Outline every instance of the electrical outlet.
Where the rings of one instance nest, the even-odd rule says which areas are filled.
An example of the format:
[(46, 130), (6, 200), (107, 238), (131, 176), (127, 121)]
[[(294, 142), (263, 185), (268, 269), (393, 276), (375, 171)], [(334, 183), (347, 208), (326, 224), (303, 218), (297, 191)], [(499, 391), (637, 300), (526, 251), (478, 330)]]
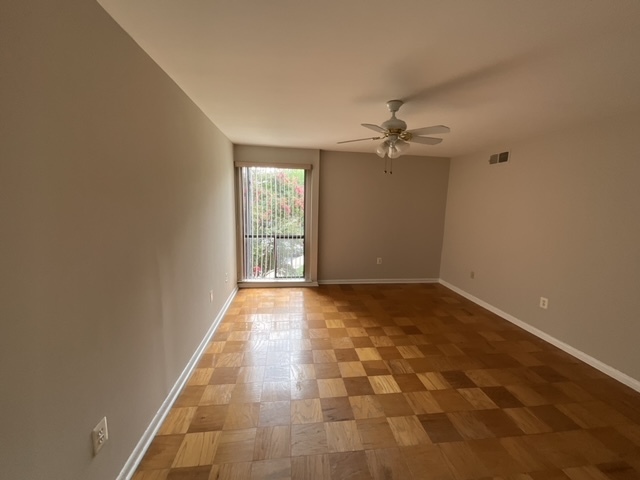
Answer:
[(108, 434), (107, 421), (106, 417), (103, 417), (100, 421), (94, 428), (91, 435), (92, 437), (94, 455), (97, 455), (109, 438)]
[(548, 298), (544, 297), (540, 297), (540, 301), (539, 304), (540, 308), (544, 309), (548, 309)]
[(470, 277), (471, 279), (475, 279), (475, 273), (474, 271), (470, 271)]
[(382, 257), (377, 257), (377, 262), (375, 262), (379, 265), (383, 264), (382, 263)]
[(228, 272), (225, 272), (225, 281), (224, 279), (225, 284), (228, 283), (229, 278), (228, 277)]
[(211, 290), (210, 289), (209, 296), (210, 303), (213, 303), (214, 299), (214, 292), (215, 291)]

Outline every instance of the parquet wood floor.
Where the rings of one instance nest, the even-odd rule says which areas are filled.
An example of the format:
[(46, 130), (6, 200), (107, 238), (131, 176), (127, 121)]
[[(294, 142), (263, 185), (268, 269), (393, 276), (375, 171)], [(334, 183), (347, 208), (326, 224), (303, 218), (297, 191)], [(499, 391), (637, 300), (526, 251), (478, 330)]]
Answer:
[(191, 377), (138, 468), (133, 480), (302, 479), (408, 479), (627, 480), (640, 478), (640, 395), (574, 358), (437, 284), (419, 285), (326, 286), (304, 289), (241, 289)]

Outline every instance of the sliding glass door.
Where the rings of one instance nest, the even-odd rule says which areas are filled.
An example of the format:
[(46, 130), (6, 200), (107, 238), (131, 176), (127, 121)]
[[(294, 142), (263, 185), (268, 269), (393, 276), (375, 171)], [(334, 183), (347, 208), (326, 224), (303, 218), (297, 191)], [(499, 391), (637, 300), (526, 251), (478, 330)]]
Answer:
[(306, 221), (305, 211), (306, 199), (307, 170), (303, 168), (280, 168), (265, 166), (242, 166), (240, 170), (241, 200), (242, 281), (261, 280), (279, 281), (278, 280), (305, 279), (306, 257), (305, 231)]

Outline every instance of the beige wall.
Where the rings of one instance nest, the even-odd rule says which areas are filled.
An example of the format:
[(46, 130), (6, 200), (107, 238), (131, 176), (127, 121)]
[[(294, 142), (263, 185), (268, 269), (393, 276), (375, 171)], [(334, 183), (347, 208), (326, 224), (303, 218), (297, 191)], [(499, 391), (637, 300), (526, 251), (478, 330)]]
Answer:
[[(12, 2), (0, 16), (0, 128), (0, 254), (0, 388), (0, 477), (4, 479), (83, 480), (113, 480), (118, 473), (235, 286), (232, 145), (95, 2), (82, 0)], [(104, 414), (108, 417), (111, 438), (101, 453), (93, 459), (89, 432)], [(224, 272), (231, 276), (225, 285)]]
[[(408, 279), (435, 279), (439, 278), (449, 161), (443, 158), (404, 156), (394, 161), (393, 175), (384, 174), (384, 161), (373, 153), (369, 154), (321, 151), (319, 242), (319, 281), (345, 280)], [(382, 265), (376, 265), (376, 257), (383, 257)]]
[[(452, 160), (448, 195), (441, 278), (462, 290), (636, 379), (640, 379), (640, 323), (638, 319), (640, 308), (640, 191), (638, 184), (640, 177), (640, 115), (603, 121), (514, 145), (501, 145), (492, 151)], [(511, 149), (512, 159), (508, 164), (489, 166), (488, 153)], [(539, 296), (549, 297), (549, 310), (538, 308)], [(473, 270), (477, 276), (473, 281), (468, 273)]]

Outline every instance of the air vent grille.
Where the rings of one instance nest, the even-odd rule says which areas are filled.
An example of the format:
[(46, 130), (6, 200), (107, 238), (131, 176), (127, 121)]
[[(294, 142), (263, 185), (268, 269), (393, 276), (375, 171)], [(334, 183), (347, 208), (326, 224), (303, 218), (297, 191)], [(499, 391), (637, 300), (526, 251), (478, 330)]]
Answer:
[(504, 163), (508, 162), (510, 156), (510, 152), (506, 151), (500, 153), (492, 154), (489, 159), (489, 164), (493, 164)]

